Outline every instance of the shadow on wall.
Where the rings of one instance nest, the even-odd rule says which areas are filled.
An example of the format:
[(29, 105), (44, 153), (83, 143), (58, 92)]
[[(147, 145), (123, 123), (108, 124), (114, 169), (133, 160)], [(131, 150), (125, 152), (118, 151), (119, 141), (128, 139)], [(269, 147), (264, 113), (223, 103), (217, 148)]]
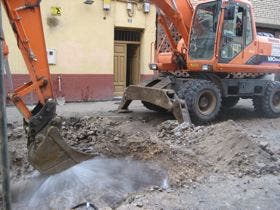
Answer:
[(55, 27), (59, 25), (59, 19), (57, 17), (49, 16), (51, 17), (47, 17), (47, 25), (51, 28)]

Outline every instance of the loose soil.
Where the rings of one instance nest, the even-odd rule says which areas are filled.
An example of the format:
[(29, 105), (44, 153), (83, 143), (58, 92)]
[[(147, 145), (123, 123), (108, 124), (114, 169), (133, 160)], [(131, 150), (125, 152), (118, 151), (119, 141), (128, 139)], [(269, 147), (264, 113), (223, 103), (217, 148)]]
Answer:
[[(102, 158), (108, 158), (114, 160), (134, 160), (141, 164), (148, 163), (159, 167), (168, 176), (168, 188), (162, 185), (151, 189), (147, 186), (148, 191), (137, 189), (137, 193), (132, 194), (128, 191), (113, 205), (103, 200), (102, 207), (107, 207), (123, 209), (133, 209), (137, 208), (150, 209), (170, 209), (170, 203), (157, 208), (153, 202), (161, 197), (168, 200), (176, 194), (180, 195), (180, 199), (184, 199), (184, 194), (188, 194), (190, 185), (192, 190), (203, 193), (204, 187), (209, 185), (212, 181), (221, 185), (230, 186), (229, 182), (235, 183), (239, 180), (248, 180), (252, 182), (261, 178), (265, 179), (269, 176), (275, 177), (277, 182), (280, 173), (279, 150), (278, 143), (273, 144), (266, 139), (263, 132), (268, 132), (271, 126), (266, 129), (262, 129), (261, 123), (271, 122), (275, 126), (280, 125), (280, 119), (258, 119), (255, 115), (255, 119), (241, 118), (234, 121), (227, 118), (221, 117), (221, 121), (211, 125), (205, 126), (191, 127), (186, 124), (179, 125), (175, 120), (166, 120), (166, 116), (158, 120), (154, 120), (149, 111), (148, 114), (138, 113), (130, 115), (113, 114), (63, 118), (61, 130), (62, 136), (68, 144), (80, 151), (97, 155)], [(26, 156), (26, 141), (19, 123), (9, 124), (9, 134), (11, 169), (11, 178), (13, 183), (21, 183), (26, 180), (31, 180), (36, 172), (28, 162)], [(186, 209), (184, 201), (179, 207), (179, 202), (174, 199), (174, 209)], [(209, 177), (215, 177), (214, 181)], [(274, 137), (278, 135), (276, 131)]]

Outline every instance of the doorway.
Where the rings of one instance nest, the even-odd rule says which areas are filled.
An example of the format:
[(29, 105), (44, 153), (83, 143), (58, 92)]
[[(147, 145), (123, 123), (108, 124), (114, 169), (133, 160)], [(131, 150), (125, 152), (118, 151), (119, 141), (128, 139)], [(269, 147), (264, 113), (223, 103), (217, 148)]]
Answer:
[(133, 85), (135, 85), (139, 83), (140, 75), (139, 63), (140, 57), (140, 45), (136, 44), (127, 44), (127, 60), (126, 79), (126, 86)]
[(115, 30), (115, 34), (114, 57), (114, 96), (122, 96), (123, 93), (126, 87), (133, 84), (138, 84), (140, 80), (140, 32), (130, 31)]

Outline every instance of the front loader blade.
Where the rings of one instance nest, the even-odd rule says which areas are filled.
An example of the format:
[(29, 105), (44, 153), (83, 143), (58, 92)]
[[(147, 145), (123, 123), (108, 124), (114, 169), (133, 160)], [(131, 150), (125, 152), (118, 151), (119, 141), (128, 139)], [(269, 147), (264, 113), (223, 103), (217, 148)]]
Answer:
[[(128, 107), (133, 100), (139, 100), (147, 102), (163, 108), (171, 112), (181, 125), (181, 123), (187, 123), (191, 126), (192, 125), (187, 106), (184, 101), (180, 99), (172, 89), (163, 89), (156, 87), (147, 87), (139, 85), (132, 85), (128, 87), (127, 87), (125, 91), (121, 102), (119, 106), (118, 111), (119, 113), (126, 112), (128, 111)], [(162, 81), (165, 83), (166, 85), (166, 81)]]
[(53, 126), (48, 126), (36, 135), (34, 140), (28, 147), (28, 158), (32, 166), (36, 168), (40, 173), (45, 174), (52, 174), (60, 172), (69, 168), (81, 162), (89, 159), (93, 157), (91, 155), (77, 151), (72, 148), (65, 142), (61, 136), (57, 127)]

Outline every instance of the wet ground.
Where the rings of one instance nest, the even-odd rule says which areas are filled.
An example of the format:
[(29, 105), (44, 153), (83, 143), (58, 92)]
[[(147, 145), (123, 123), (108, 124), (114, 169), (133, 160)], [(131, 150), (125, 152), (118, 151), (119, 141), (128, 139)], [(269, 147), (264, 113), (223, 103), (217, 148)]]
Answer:
[[(10, 151), (12, 163), (11, 174), (14, 187), (14, 202), (18, 209), (38, 209), (38, 205), (43, 209), (66, 209), (73, 205), (88, 201), (96, 204), (101, 209), (245, 209), (280, 209), (280, 166), (279, 162), (280, 152), (280, 119), (267, 119), (261, 118), (254, 112), (250, 101), (242, 100), (237, 106), (222, 114), (218, 120), (211, 125), (192, 128), (180, 126), (173, 119), (171, 115), (164, 115), (146, 110), (140, 103), (135, 103), (130, 107), (135, 112), (128, 114), (120, 114), (116, 112), (118, 101), (67, 104), (63, 106), (58, 106), (58, 114), (64, 115), (62, 133), (66, 141), (73, 147), (84, 152), (97, 154), (102, 157), (53, 177), (40, 177), (28, 163), (26, 156), (26, 140), (22, 135), (21, 118), (14, 107), (8, 107)], [(43, 197), (44, 202), (39, 201)]]

